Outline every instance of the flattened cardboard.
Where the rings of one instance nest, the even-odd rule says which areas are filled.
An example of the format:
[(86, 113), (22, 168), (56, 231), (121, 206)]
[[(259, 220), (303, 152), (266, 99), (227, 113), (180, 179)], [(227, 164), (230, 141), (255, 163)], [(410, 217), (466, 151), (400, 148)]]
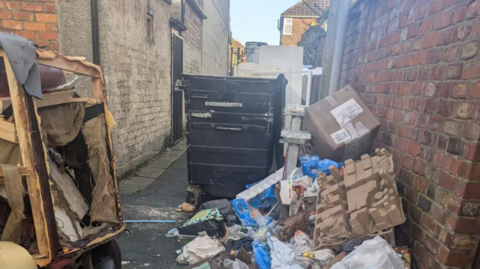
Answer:
[(349, 85), (330, 96), (314, 104), (306, 109), (306, 115), (303, 122), (302, 130), (312, 134), (311, 145), (303, 148), (304, 154), (317, 155), (322, 159), (327, 158), (338, 162), (342, 162), (348, 159), (358, 160), (362, 154), (367, 154), (373, 148), (373, 144), (380, 128), (380, 124), (371, 111), (366, 106), (351, 86)]

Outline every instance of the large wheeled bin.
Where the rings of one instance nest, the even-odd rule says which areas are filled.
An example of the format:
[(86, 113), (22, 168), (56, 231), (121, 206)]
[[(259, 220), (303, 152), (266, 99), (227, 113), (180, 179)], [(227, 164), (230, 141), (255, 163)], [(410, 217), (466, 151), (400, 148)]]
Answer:
[(189, 201), (195, 204), (202, 192), (220, 198), (232, 198), (245, 189), (245, 185), (264, 179), (268, 174), (272, 164), (274, 145), (278, 141), (281, 128), (281, 98), (285, 85), (283, 76), (275, 79), (200, 76), (193, 75), (184, 75), (182, 84), (185, 92), (185, 103), (187, 123), (187, 153), (189, 182), (191, 186), (189, 190)]

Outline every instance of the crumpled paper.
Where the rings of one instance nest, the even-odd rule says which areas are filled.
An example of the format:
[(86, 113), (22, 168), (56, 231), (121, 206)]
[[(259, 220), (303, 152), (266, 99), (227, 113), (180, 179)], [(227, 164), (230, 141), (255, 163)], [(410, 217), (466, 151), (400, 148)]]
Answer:
[(195, 206), (192, 205), (188, 203), (183, 203), (175, 210), (178, 212), (191, 212), (195, 211)]

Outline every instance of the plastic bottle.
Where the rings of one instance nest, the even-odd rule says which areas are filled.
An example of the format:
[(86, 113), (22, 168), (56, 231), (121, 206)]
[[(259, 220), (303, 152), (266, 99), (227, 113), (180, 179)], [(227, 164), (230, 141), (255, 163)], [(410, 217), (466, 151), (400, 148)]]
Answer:
[(249, 214), (251, 218), (253, 218), (260, 227), (265, 227), (269, 225), (273, 220), (273, 218), (263, 216), (258, 209), (250, 205), (248, 205)]

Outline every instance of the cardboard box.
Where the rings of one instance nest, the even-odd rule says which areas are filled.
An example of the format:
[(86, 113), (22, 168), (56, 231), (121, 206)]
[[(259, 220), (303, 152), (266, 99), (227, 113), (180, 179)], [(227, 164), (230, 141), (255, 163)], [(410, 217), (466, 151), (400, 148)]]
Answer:
[(327, 158), (338, 162), (342, 162), (348, 159), (359, 160), (361, 155), (370, 153), (375, 139), (378, 133), (380, 127), (380, 123), (373, 114), (366, 106), (350, 85), (305, 109), (306, 115), (303, 122), (302, 130), (312, 133), (311, 145), (303, 148), (303, 153), (318, 156), (322, 159)]

